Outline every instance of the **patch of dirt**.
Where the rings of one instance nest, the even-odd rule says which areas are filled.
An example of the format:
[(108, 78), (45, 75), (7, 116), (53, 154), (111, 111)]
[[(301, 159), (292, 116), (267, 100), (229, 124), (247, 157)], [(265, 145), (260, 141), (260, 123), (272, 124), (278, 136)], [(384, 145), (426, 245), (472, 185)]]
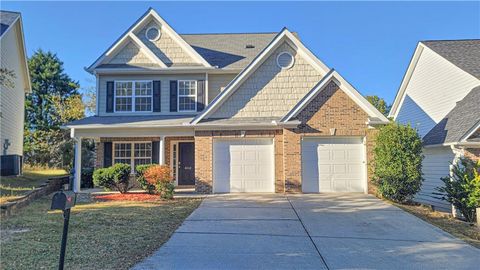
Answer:
[(93, 196), (95, 200), (104, 201), (159, 201), (160, 199), (159, 195), (150, 194), (144, 193), (128, 193), (124, 194), (116, 193), (117, 194), (96, 195)]

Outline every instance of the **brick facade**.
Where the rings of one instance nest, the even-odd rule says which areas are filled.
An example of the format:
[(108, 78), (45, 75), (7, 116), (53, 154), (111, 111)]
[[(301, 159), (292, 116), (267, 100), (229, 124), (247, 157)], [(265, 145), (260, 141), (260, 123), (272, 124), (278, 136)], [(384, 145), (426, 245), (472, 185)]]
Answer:
[[(301, 141), (302, 137), (312, 136), (319, 137), (324, 136), (328, 137), (335, 136), (359, 136), (364, 137), (369, 135), (373, 136), (375, 132), (367, 132), (368, 126), (367, 127), (368, 116), (350, 97), (333, 82), (332, 82), (322, 91), (298, 114), (297, 119), (302, 123), (295, 129), (284, 130), (284, 143), (285, 185), (286, 192), (301, 192)], [(372, 158), (372, 145), (373, 141), (367, 138), (367, 156)]]
[(464, 150), (464, 156), (468, 158), (473, 160), (478, 161), (480, 160), (480, 148), (468, 148)]
[[(275, 164), (275, 192), (280, 193), (286, 192), (291, 193), (301, 192), (301, 167), (301, 145), (302, 137), (312, 136), (319, 137), (332, 137), (331, 129), (335, 129), (334, 136), (358, 136), (366, 138), (368, 190), (369, 193), (375, 193), (375, 188), (370, 182), (372, 172), (373, 148), (378, 130), (367, 127), (368, 116), (353, 100), (334, 83), (332, 82), (313, 100), (306, 107), (296, 118), (302, 122), (298, 128), (272, 131), (259, 131), (247, 130), (243, 138), (259, 138), (263, 137), (274, 138)], [(212, 193), (213, 177), (213, 139), (218, 138), (238, 138), (242, 135), (240, 131), (196, 131), (195, 136), (196, 184), (196, 192), (207, 193)]]
[(241, 135), (241, 131), (237, 130), (238, 131), (197, 131), (195, 134), (195, 161), (196, 191), (200, 193), (211, 193), (213, 190), (213, 140), (219, 138), (271, 138), (274, 140), (275, 164), (275, 192), (284, 192), (283, 162), (282, 157), (283, 150), (282, 143), (282, 130), (261, 131), (249, 130), (251, 131), (246, 131), (243, 137)]

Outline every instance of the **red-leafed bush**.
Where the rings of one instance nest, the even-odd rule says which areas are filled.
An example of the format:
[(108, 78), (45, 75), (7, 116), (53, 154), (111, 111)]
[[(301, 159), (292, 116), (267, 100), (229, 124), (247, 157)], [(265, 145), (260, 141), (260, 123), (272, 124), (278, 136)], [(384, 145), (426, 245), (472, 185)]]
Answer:
[(144, 174), (146, 181), (150, 184), (155, 186), (157, 191), (163, 199), (173, 199), (174, 187), (173, 178), (171, 174), (171, 171), (169, 167), (164, 165), (156, 165), (158, 166), (153, 166), (147, 169)]

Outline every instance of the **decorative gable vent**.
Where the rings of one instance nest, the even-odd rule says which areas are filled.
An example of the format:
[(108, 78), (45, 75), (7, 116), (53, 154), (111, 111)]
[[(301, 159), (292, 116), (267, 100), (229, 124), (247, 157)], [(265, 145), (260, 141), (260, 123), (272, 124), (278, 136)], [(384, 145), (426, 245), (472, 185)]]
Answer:
[(153, 26), (147, 29), (145, 33), (146, 38), (151, 41), (156, 41), (160, 38), (161, 34), (159, 27)]
[(293, 55), (288, 52), (281, 52), (277, 57), (277, 65), (282, 69), (290, 69), (294, 64), (295, 59), (294, 59)]
[(247, 49), (251, 49), (255, 48), (255, 46), (251, 44), (248, 44), (244, 47)]

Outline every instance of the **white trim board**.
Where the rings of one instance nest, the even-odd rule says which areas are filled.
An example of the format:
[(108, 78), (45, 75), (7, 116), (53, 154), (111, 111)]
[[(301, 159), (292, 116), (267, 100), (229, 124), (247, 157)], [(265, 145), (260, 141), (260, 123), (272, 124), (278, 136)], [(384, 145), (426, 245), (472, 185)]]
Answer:
[(332, 80), (358, 105), (370, 116), (368, 117), (378, 118), (381, 122), (385, 123), (389, 122), (387, 118), (381, 113), (369, 102), (351, 85), (337, 72), (332, 68), (310, 92), (289, 112), (279, 121), (282, 122), (287, 122), (300, 113)]
[[(211, 65), (201, 56), (162, 18), (160, 16), (154, 9), (150, 8), (126, 31), (122, 34), (120, 38), (116, 41), (91, 65), (86, 69), (88, 72), (93, 73), (96, 67), (113, 56), (116, 51), (121, 47), (125, 45), (126, 40), (129, 38), (134, 41), (137, 46), (146, 52), (146, 55), (156, 60), (157, 61), (153, 61), (161, 66), (166, 69), (166, 65), (142, 42), (134, 35), (136, 31), (142, 27), (152, 18), (159, 24), (163, 30), (167, 34), (190, 56), (205, 67), (211, 67)], [(134, 39), (131, 35), (135, 36)]]
[(265, 49), (261, 51), (253, 61), (227, 85), (225, 89), (208, 105), (204, 112), (196, 116), (191, 122), (191, 124), (196, 124), (202, 119), (206, 118), (218, 109), (218, 107), (230, 97), (248, 77), (250, 77), (256, 70), (274, 51), (279, 46), (285, 41), (310, 63), (316, 69), (324, 76), (330, 70), (326, 65), (313, 55), (313, 53), (304, 46), (299, 39), (294, 36), (287, 28), (283, 28), (282, 30)]

